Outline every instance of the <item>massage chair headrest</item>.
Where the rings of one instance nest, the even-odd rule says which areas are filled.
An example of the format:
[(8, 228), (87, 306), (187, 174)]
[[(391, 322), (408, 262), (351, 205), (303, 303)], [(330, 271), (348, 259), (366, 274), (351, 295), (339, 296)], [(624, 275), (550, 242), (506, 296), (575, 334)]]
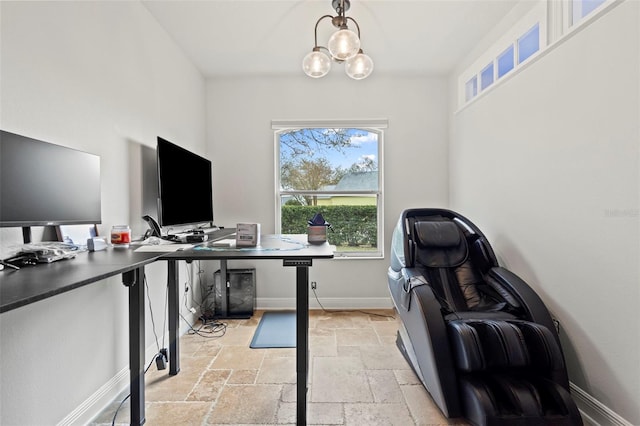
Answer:
[(453, 222), (448, 220), (442, 221), (416, 221), (414, 225), (414, 236), (416, 244), (415, 253), (416, 262), (424, 266), (442, 268), (459, 266), (467, 259), (468, 251), (466, 240), (457, 225)]

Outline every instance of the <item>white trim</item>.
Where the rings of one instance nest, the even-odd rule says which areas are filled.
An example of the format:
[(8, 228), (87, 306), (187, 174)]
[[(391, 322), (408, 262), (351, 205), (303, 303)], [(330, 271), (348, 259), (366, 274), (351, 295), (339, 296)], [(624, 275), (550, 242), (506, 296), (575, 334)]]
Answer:
[[(130, 369), (128, 365), (103, 385), (60, 421), (56, 426), (63, 426), (84, 425), (89, 423), (105, 409), (109, 404), (113, 403), (122, 392), (129, 389), (130, 383)], [(145, 368), (149, 365), (158, 353), (156, 343), (154, 340), (145, 350)], [(180, 336), (184, 335), (190, 328), (182, 320), (179, 332)]]
[(337, 119), (333, 120), (325, 119), (320, 120), (271, 120), (271, 126), (273, 130), (278, 130), (296, 128), (303, 128), (307, 127), (316, 128), (334, 128), (338, 126), (342, 128), (367, 128), (384, 129), (388, 128), (388, 119), (358, 119), (354, 120), (346, 119)]
[(561, 38), (566, 31), (564, 29), (565, 27), (564, 22), (566, 15), (567, 1), (548, 0), (547, 19), (547, 36), (548, 44), (553, 43)]
[(585, 425), (604, 426), (633, 426), (632, 424), (613, 411), (605, 405), (573, 383), (570, 383), (571, 394), (575, 401), (583, 417)]
[[(376, 297), (365, 298), (361, 297), (355, 298), (337, 298), (319, 297), (319, 301), (325, 309), (391, 309), (393, 305), (390, 297)], [(256, 298), (256, 309), (263, 310), (288, 309), (295, 309), (296, 305), (296, 298)], [(322, 309), (313, 295), (309, 299), (309, 305), (310, 309)]]
[(117, 397), (128, 384), (129, 374), (129, 368), (127, 367), (119, 372), (111, 379), (101, 387), (57, 424), (57, 426), (70, 426), (76, 424), (86, 424), (89, 422)]

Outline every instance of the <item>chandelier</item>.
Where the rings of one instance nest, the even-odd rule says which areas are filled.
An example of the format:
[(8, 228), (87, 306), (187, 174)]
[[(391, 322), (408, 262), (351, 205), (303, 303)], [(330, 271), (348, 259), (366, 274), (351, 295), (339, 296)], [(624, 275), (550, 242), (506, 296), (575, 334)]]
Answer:
[[(350, 0), (332, 0), (332, 5), (338, 16), (325, 15), (319, 18), (315, 25), (315, 45), (311, 52), (304, 57), (302, 66), (305, 73), (310, 77), (317, 78), (325, 76), (330, 70), (332, 60), (339, 63), (344, 63), (346, 74), (353, 79), (360, 80), (369, 76), (373, 69), (373, 62), (370, 57), (366, 55), (360, 47), (360, 29), (358, 24), (352, 17), (346, 17), (345, 12), (350, 8)], [(326, 47), (318, 45), (317, 34), (318, 24), (326, 18), (330, 18), (332, 25), (338, 29), (330, 38)], [(357, 33), (348, 28), (347, 21), (352, 21), (356, 28)]]

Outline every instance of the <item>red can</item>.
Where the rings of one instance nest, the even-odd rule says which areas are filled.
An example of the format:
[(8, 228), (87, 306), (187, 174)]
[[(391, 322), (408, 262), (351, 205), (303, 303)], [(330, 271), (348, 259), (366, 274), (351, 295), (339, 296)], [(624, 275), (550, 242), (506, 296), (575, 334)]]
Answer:
[(128, 248), (131, 241), (131, 228), (127, 225), (117, 225), (112, 227), (111, 234), (111, 242), (114, 247)]

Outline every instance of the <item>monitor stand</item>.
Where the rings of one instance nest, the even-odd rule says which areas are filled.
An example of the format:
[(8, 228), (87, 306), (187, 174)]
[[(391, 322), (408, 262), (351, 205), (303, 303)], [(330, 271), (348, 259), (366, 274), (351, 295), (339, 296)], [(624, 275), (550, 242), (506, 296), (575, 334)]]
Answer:
[[(57, 227), (52, 225), (48, 225), (44, 227), (42, 241), (62, 241), (61, 237), (58, 233)], [(30, 226), (23, 226), (22, 229), (23, 240), (23, 244), (29, 244), (33, 242), (32, 235), (32, 231)]]
[(26, 226), (22, 227), (23, 242), (24, 244), (28, 244), (31, 243), (32, 239), (32, 235), (31, 228), (30, 226)]

